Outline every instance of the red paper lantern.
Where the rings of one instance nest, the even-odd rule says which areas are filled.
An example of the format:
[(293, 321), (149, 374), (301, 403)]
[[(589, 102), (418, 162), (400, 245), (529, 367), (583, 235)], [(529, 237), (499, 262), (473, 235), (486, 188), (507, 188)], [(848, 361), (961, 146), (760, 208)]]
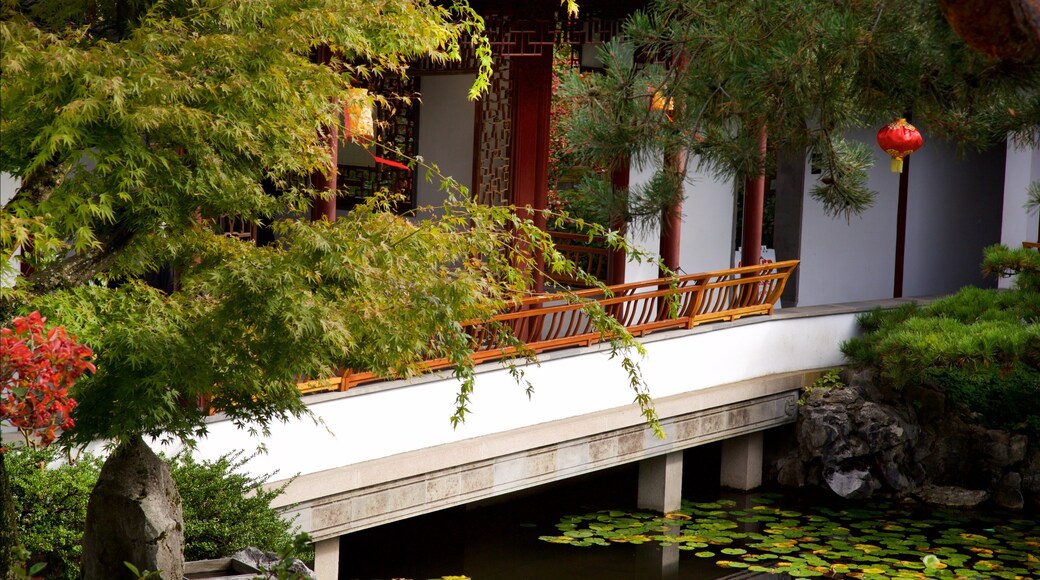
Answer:
[(885, 152), (891, 156), (891, 171), (895, 173), (902, 173), (903, 158), (923, 146), (923, 139), (919, 131), (904, 118), (899, 118), (879, 130), (877, 137), (878, 144)]

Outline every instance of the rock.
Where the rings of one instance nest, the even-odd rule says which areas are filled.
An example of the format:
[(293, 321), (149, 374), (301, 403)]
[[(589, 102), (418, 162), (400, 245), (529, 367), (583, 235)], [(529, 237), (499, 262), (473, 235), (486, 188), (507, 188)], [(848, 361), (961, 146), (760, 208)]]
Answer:
[(987, 501), (990, 496), (989, 492), (982, 490), (974, 490), (951, 486), (939, 486), (930, 484), (923, 487), (917, 496), (923, 501), (930, 504), (951, 507), (973, 508)]
[(803, 466), (798, 451), (795, 450), (778, 459), (776, 463), (776, 480), (779, 485), (787, 487), (801, 487), (805, 485), (805, 478)]
[(912, 493), (916, 490), (916, 486), (913, 480), (905, 475), (896, 462), (890, 461), (882, 465), (881, 469), (881, 473), (884, 480), (897, 496), (904, 496)]
[(1011, 436), (1007, 432), (998, 430), (991, 429), (986, 431), (987, 441), (985, 451), (990, 457), (994, 465), (998, 467), (1007, 467), (1013, 463), (1010, 452), (1010, 446)]
[[(277, 554), (263, 551), (253, 547), (248, 547), (230, 556), (233, 558), (254, 566), (263, 572), (270, 570), (281, 561)], [(301, 561), (297, 559), (293, 559), (289, 569), (292, 578), (299, 578), (304, 579), (317, 580), (316, 574), (311, 570)]]
[(812, 390), (799, 410), (796, 429), (801, 466), (779, 461), (774, 475), (782, 485), (813, 486), (830, 490), (844, 498), (861, 498), (882, 493), (895, 499), (908, 499), (917, 493), (925, 502), (954, 506), (974, 506), (992, 497), (998, 506), (1017, 510), (1026, 505), (1040, 508), (1040, 452), (1030, 451), (1027, 436), (982, 427), (977, 420), (965, 415), (965, 410), (948, 402), (943, 391), (931, 384), (909, 385), (899, 390), (888, 386), (871, 370), (844, 373), (849, 386)]
[(97, 484), (89, 497), (81, 560), (82, 576), (85, 580), (111, 580), (133, 577), (123, 562), (131, 562), (141, 571), (159, 571), (163, 580), (180, 580), (183, 575), (183, 532), (181, 498), (171, 477), (168, 465), (157, 456), (141, 438), (136, 438), (120, 445), (103, 465)]
[(917, 431), (910, 427), (909, 423), (897, 415), (892, 408), (868, 401), (862, 403), (860, 410), (856, 417), (857, 430), (865, 438), (868, 453), (879, 453), (908, 443), (907, 433)]
[(902, 392), (902, 400), (905, 407), (914, 409), (920, 424), (933, 423), (938, 421), (947, 416), (946, 396), (941, 392), (934, 388), (922, 385), (907, 385)]
[(846, 371), (847, 384), (858, 392), (861, 399), (880, 402), (884, 399), (885, 395), (882, 390), (878, 385), (876, 374), (873, 370), (867, 369)]
[(1011, 436), (1009, 443), (1008, 456), (1009, 454), (1009, 465), (1013, 465), (1024, 461), (1025, 460), (1028, 447), (1028, 436), (1024, 434), (1016, 434)]
[(993, 499), (996, 506), (1004, 509), (1017, 511), (1023, 509), (1025, 505), (1025, 499), (1021, 490), (1022, 478), (1018, 472), (1007, 472), (994, 489)]
[(1023, 465), (1022, 476), (1022, 484), (1021, 488), (1024, 496), (1032, 508), (1040, 508), (1040, 450), (1035, 450), (1031, 453), (1029, 453)]
[(880, 484), (869, 471), (857, 469), (843, 471), (837, 470), (825, 472), (824, 479), (829, 488), (842, 498), (849, 499), (868, 499), (876, 489), (880, 488)]
[(800, 416), (797, 430), (800, 447), (804, 458), (820, 457), (835, 446), (841, 447), (847, 445), (851, 424), (845, 407), (837, 405), (815, 405), (811, 403), (806, 405)]

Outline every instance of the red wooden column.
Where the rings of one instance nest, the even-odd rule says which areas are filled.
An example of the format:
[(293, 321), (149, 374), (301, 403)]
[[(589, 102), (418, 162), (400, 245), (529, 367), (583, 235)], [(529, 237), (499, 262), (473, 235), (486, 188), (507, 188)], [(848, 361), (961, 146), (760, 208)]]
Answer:
[[(609, 250), (607, 270), (607, 285), (617, 285), (625, 283), (627, 252), (623, 249)], [(630, 166), (627, 160), (611, 171), (611, 184), (614, 189), (627, 189), (630, 184)], [(622, 219), (616, 219), (609, 227), (624, 237), (627, 231), (627, 223)]]
[[(547, 209), (548, 182), (550, 107), (552, 80), (552, 53), (547, 47), (540, 56), (512, 57), (510, 72), (513, 77), (514, 88), (511, 196), (514, 204), (518, 207), (530, 206), (534, 211)], [(540, 229), (545, 230), (545, 218), (543, 213), (534, 213), (533, 221)], [(544, 278), (539, 271), (535, 277), (535, 291), (541, 291), (544, 286)]]
[[(662, 215), (659, 248), (659, 255), (663, 266), (675, 273), (679, 271), (680, 248), (682, 220), (682, 202), (684, 195), (682, 191), (685, 181), (685, 151), (677, 150), (665, 153), (664, 160), (665, 170), (682, 176), (677, 183), (680, 189), (673, 207), (664, 209)], [(669, 275), (662, 268), (659, 273), (660, 278)]]
[[(682, 224), (682, 204), (684, 197), (684, 187), (686, 176), (686, 152), (679, 147), (672, 150), (665, 150), (663, 158), (663, 170), (671, 174), (676, 178), (679, 189), (673, 206), (664, 210), (662, 214), (659, 247), (659, 254), (663, 267), (659, 273), (660, 278), (666, 276), (665, 268), (675, 273), (679, 272), (681, 232)], [(681, 79), (689, 63), (689, 54), (681, 52), (674, 57), (672, 64), (676, 77)], [(677, 114), (681, 115), (683, 106), (680, 102)]]
[(743, 209), (741, 260), (741, 265), (746, 266), (758, 265), (761, 258), (761, 247), (765, 183), (767, 143), (767, 130), (763, 124), (759, 129), (759, 163), (757, 169), (758, 175), (748, 177), (745, 181), (745, 195)]
[[(314, 188), (324, 192), (331, 192), (329, 199), (315, 198), (311, 214), (312, 221), (319, 221), (323, 218), (332, 223), (336, 218), (336, 204), (338, 149), (338, 131), (335, 124), (322, 129), (331, 157), (332, 167), (326, 172), (316, 172), (312, 174), (311, 181)], [(331, 61), (331, 49), (326, 44), (317, 48), (314, 53), (315, 62), (325, 65), (329, 65)]]
[(910, 156), (903, 158), (903, 171), (899, 174), (898, 195), (896, 241), (893, 295), (894, 299), (903, 297), (903, 288), (905, 264), (906, 242), (906, 231), (908, 207), (908, 184), (910, 168)]

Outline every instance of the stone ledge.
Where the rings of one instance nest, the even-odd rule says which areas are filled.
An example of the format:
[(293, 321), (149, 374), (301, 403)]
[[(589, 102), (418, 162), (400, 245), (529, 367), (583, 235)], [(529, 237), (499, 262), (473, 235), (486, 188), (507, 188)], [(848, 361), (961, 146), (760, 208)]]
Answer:
[(796, 418), (798, 391), (802, 383), (784, 376), (780, 381), (787, 389), (748, 400), (732, 402), (663, 419), (662, 424), (667, 436), (665, 440), (656, 439), (644, 425), (640, 424), (484, 459), (311, 499), (288, 509), (286, 514), (298, 516), (297, 523), (318, 541), (430, 512), (497, 496), (551, 482), (793, 422)]

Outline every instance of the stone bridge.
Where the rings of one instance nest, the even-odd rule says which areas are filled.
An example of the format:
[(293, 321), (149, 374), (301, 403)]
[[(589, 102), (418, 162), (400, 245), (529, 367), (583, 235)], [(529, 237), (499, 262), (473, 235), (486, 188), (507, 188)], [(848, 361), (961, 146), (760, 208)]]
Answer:
[(539, 364), (521, 367), (534, 389), (529, 399), (523, 386), (498, 362), (479, 366), (469, 417), (454, 430), (449, 421), (459, 384), (447, 371), (414, 379), (367, 384), (342, 392), (311, 395), (307, 398), (313, 418), (275, 425), (267, 438), (237, 429), (221, 416), (212, 417), (207, 438), (199, 442), (198, 456), (211, 459), (237, 449), (267, 448), (246, 466), (253, 474), (276, 472), (272, 486), (294, 477), (277, 504), (315, 539), (319, 577), (337, 578), (339, 562), (339, 535), (631, 462), (640, 462), (639, 500), (642, 507), (666, 511), (679, 507), (683, 449), (723, 440), (722, 484), (746, 490), (762, 483), (762, 431), (796, 420), (798, 391), (824, 370), (844, 363), (838, 345), (856, 334), (855, 314), (889, 301), (776, 310), (775, 314), (655, 333), (641, 339), (647, 351), (639, 366), (654, 400), (666, 437), (658, 440), (641, 418), (626, 372), (605, 344), (541, 354)]

